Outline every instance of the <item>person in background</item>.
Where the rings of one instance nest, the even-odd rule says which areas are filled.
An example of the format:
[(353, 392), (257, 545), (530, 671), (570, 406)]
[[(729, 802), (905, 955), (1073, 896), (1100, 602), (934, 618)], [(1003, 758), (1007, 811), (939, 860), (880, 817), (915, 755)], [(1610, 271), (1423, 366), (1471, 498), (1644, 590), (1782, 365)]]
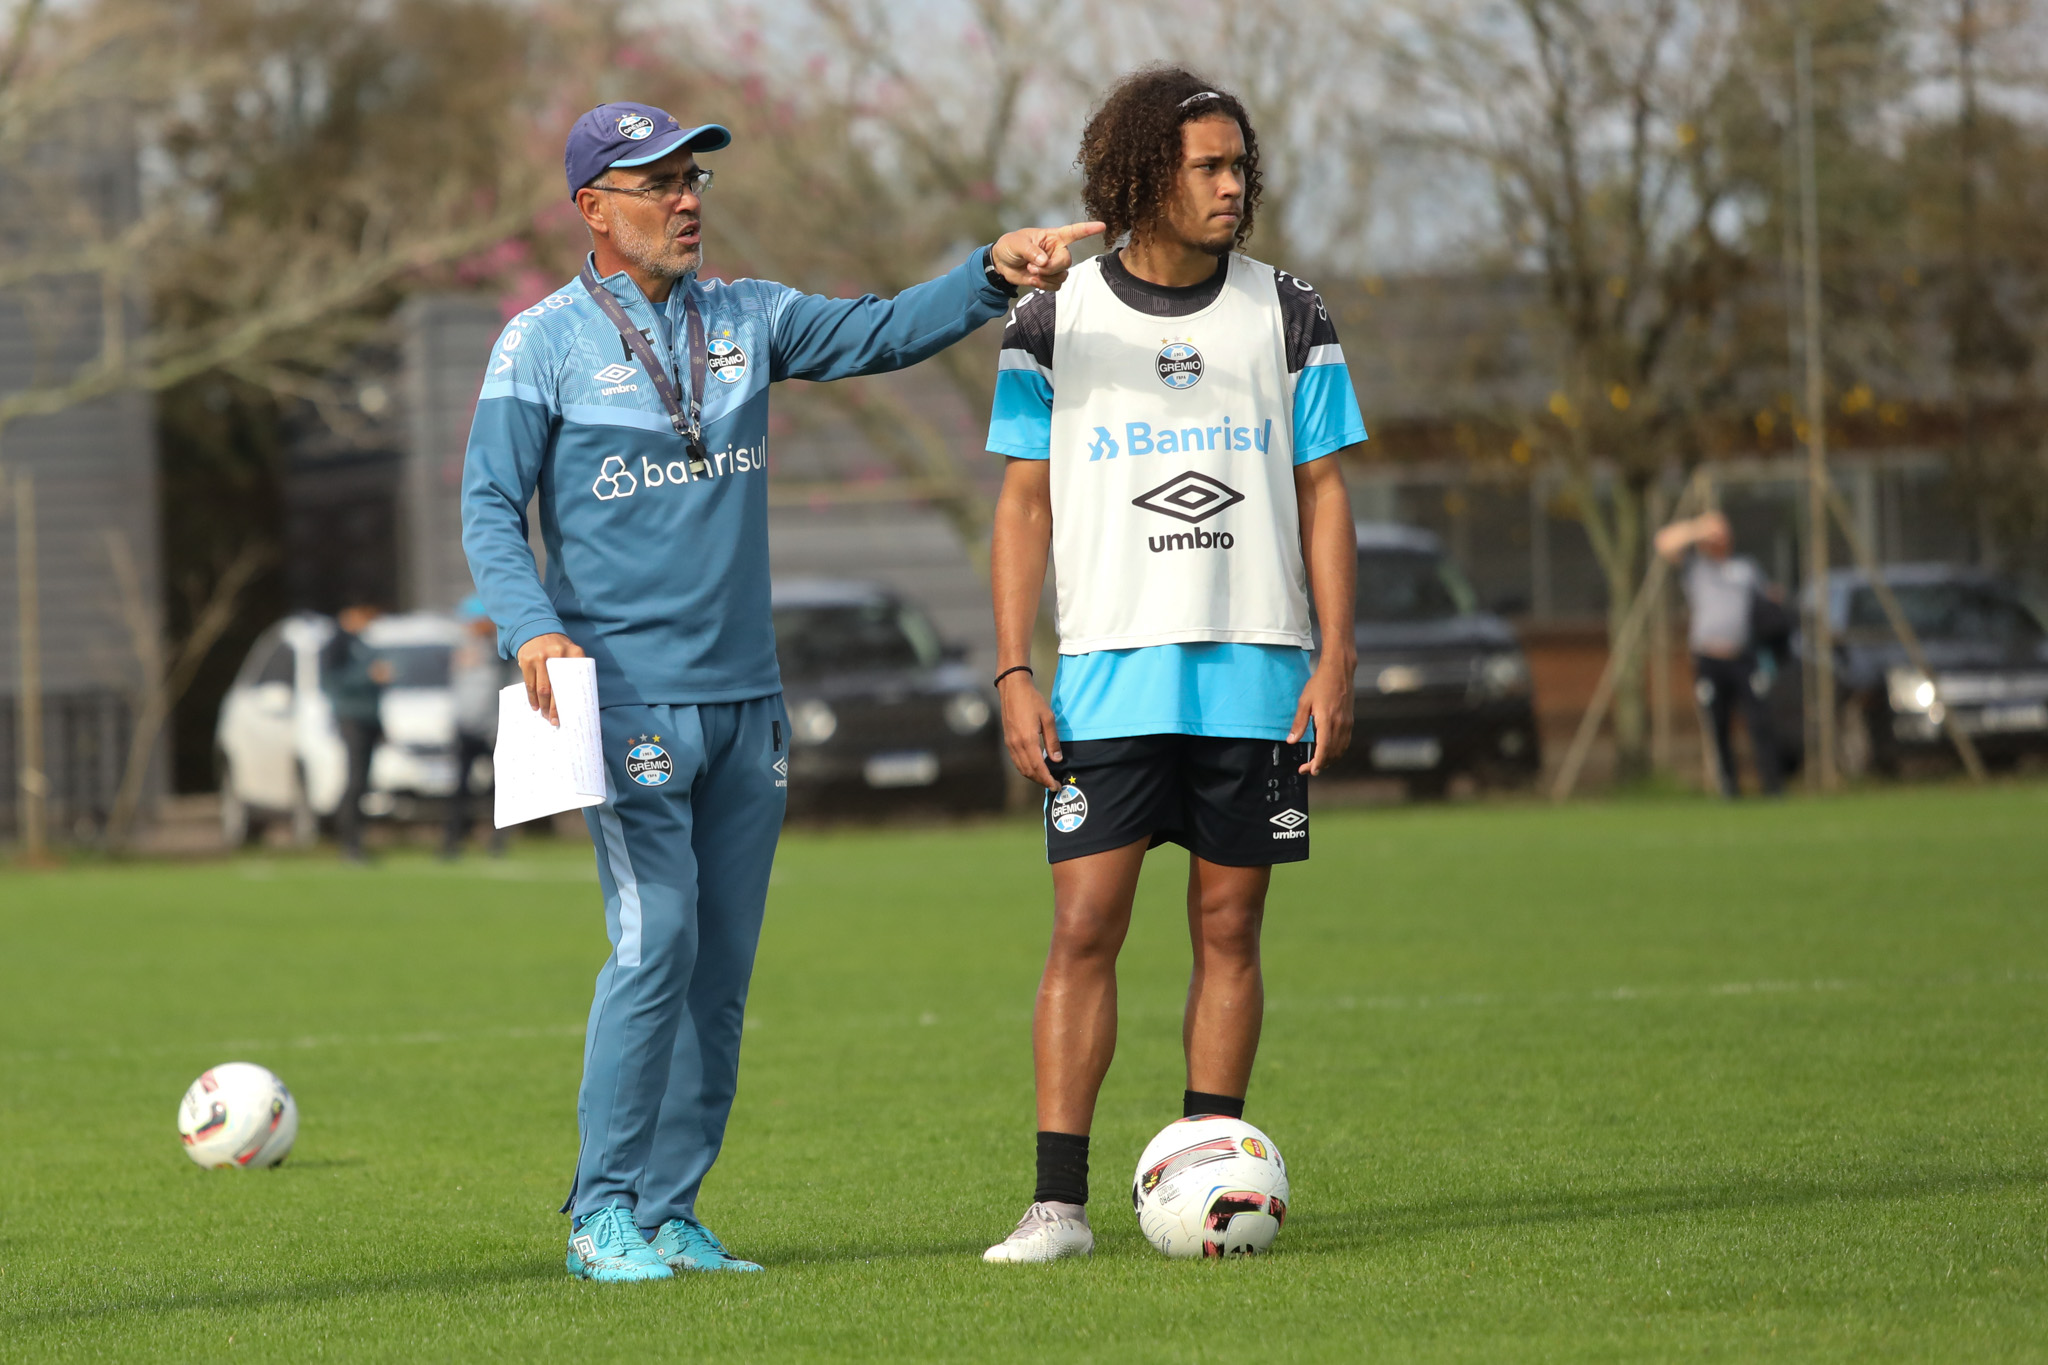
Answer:
[(1730, 735), (1735, 708), (1742, 706), (1760, 786), (1769, 795), (1782, 794), (1782, 769), (1768, 697), (1771, 677), (1758, 658), (1756, 634), (1756, 603), (1759, 598), (1775, 601), (1767, 581), (1753, 560), (1732, 556), (1732, 536), (1727, 518), (1717, 511), (1667, 524), (1655, 537), (1656, 552), (1679, 569), (1690, 615), (1689, 638), (1700, 702), (1708, 714), (1717, 757), (1722, 795), (1732, 800), (1741, 794)]
[[(455, 715), (457, 787), (450, 801), (441, 855), (445, 860), (459, 857), (481, 804), (493, 797), (493, 784), (475, 784), (472, 774), (479, 760), (490, 758), (495, 748), (500, 690), (520, 675), (501, 660), (497, 647), (497, 627), (486, 614), (480, 596), (472, 595), (459, 607), (467, 638), (455, 647), (451, 657), (450, 680)], [(492, 856), (501, 856), (505, 847), (504, 831), (493, 827), (489, 845)]]
[(361, 638), (362, 632), (383, 613), (379, 607), (354, 604), (337, 613), (337, 631), (321, 652), (321, 679), (347, 752), (347, 782), (336, 816), (336, 836), (344, 862), (363, 862), (361, 801), (367, 789), (372, 755), (382, 736), (380, 708), (383, 691), (391, 678), (391, 665)]

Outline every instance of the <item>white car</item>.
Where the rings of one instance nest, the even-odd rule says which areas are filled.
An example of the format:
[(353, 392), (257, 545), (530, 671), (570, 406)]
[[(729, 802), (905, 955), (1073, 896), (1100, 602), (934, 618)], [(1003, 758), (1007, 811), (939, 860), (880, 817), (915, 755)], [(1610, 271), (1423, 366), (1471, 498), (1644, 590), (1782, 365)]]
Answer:
[[(320, 679), (320, 653), (338, 629), (330, 617), (302, 612), (277, 623), (258, 637), (221, 706), (215, 734), (223, 834), (230, 848), (250, 841), (269, 821), (287, 821), (294, 843), (307, 844), (317, 837), (319, 820), (335, 813), (346, 787), (346, 751)], [(361, 812), (368, 816), (409, 815), (420, 798), (445, 798), (456, 792), (454, 700), (449, 686), (451, 652), (464, 633), (455, 617), (428, 612), (381, 617), (364, 630), (363, 640), (392, 665), (393, 675), (379, 703), (384, 737), (374, 752)]]

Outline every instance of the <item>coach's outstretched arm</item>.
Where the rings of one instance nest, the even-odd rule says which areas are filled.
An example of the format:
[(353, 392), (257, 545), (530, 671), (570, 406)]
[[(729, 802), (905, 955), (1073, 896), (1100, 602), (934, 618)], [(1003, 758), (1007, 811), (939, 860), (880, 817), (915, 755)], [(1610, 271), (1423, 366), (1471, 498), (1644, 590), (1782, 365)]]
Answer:
[(992, 273), (1016, 289), (1057, 290), (1073, 265), (1070, 244), (1102, 232), (1104, 224), (1089, 221), (1056, 228), (1021, 229), (1006, 234), (942, 277), (911, 287), (889, 301), (870, 294), (853, 300), (790, 292), (776, 317), (770, 378), (823, 381), (889, 371), (912, 365), (957, 342), (1007, 309), (1012, 293), (991, 281)]

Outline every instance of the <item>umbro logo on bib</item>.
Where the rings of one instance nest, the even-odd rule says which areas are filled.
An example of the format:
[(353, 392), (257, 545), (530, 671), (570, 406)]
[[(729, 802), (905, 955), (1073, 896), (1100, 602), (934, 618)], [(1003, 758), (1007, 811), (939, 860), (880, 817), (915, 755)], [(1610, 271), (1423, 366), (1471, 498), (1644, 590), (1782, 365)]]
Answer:
[(1134, 506), (1188, 523), (1200, 523), (1243, 501), (1245, 496), (1212, 476), (1199, 472), (1187, 471), (1132, 500)]

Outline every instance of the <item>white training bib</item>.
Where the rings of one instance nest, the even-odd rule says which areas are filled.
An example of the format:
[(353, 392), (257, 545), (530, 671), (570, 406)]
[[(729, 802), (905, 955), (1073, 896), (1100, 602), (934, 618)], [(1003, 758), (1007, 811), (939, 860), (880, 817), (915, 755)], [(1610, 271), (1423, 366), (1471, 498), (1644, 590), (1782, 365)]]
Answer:
[(1211, 640), (1310, 648), (1309, 612), (1293, 472), (1292, 388), (1272, 267), (1233, 255), (1219, 298), (1195, 315), (1166, 318), (1140, 313), (1117, 298), (1103, 277), (1099, 256), (1073, 269), (1058, 296), (1054, 320), (1050, 473), (1060, 652), (1069, 654)]

